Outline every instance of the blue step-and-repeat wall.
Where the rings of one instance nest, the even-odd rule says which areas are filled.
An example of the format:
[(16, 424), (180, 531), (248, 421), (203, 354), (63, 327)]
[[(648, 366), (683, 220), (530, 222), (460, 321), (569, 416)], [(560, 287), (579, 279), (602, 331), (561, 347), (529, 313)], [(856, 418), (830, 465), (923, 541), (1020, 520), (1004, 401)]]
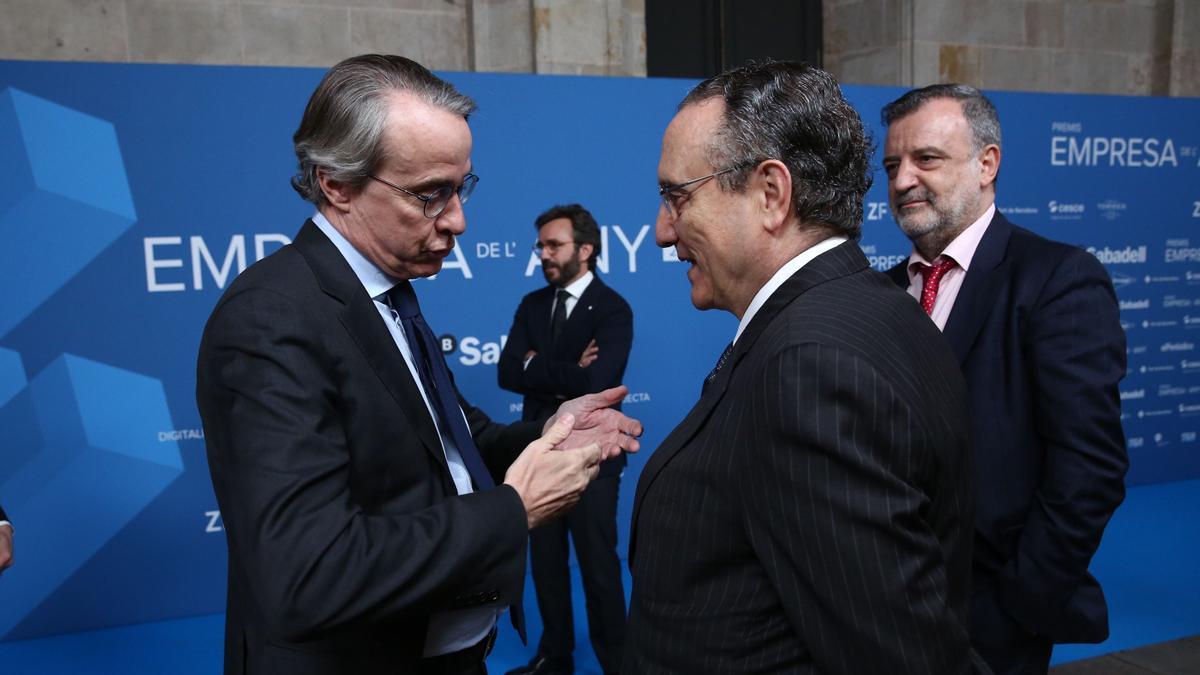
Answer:
[[(18, 526), (19, 562), (0, 582), (0, 641), (223, 610), (226, 543), (209, 481), (201, 425), (194, 403), (195, 356), (204, 321), (225, 286), (244, 268), (288, 242), (311, 211), (287, 184), (295, 165), (289, 140), (321, 69), (0, 62), (0, 501)], [(417, 284), (431, 325), (454, 346), (446, 355), (466, 396), (499, 420), (518, 418), (520, 397), (497, 388), (495, 362), (520, 296), (544, 283), (532, 246), (534, 216), (552, 204), (578, 201), (590, 208), (604, 227), (603, 275), (632, 304), (636, 320), (626, 411), (646, 422), (645, 451), (629, 463), (618, 517), (624, 551), (634, 483), (647, 456), (696, 400), (701, 379), (736, 327), (732, 316), (693, 310), (682, 265), (654, 244), (656, 170), (661, 134), (690, 81), (468, 74), (446, 76), (481, 105), (472, 122), (479, 187), (467, 208), (468, 230), (438, 277)], [(1106, 265), (1118, 290), (1129, 347), (1129, 373), (1121, 388), (1134, 485), (1200, 476), (1200, 100), (996, 93), (1005, 139), (998, 203), (1011, 220), (1051, 237), (1085, 246)], [(880, 270), (900, 261), (909, 252), (889, 213), (882, 170), (866, 203), (863, 248)], [(848, 95), (881, 145), (878, 109), (900, 92), (892, 88), (846, 87)]]

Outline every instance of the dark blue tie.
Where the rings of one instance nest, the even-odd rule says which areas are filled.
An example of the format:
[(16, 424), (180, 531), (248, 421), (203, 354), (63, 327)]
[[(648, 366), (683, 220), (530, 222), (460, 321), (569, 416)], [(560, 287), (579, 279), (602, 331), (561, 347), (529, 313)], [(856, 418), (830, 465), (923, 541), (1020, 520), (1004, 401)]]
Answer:
[(731, 342), (726, 347), (721, 354), (716, 364), (710, 373), (706, 377), (703, 382), (702, 389), (702, 396), (707, 390), (724, 366), (725, 366), (733, 351), (733, 343)]
[[(421, 315), (418, 301), (409, 281), (402, 281), (386, 294), (393, 309), (399, 317), (407, 339), (414, 353), (414, 361), (424, 388), (439, 421), (439, 428), (449, 433), (477, 489), (486, 490), (495, 486), (467, 427), (444, 358), (432, 331)], [(523, 605), (519, 600), (510, 607), (510, 620), (524, 643), (526, 639)]]
[(477, 489), (484, 490), (494, 487), (494, 483), (466, 425), (448, 369), (437, 341), (421, 314), (419, 304), (410, 282), (402, 281), (388, 292), (392, 308), (398, 315), (411, 348), (421, 381), (438, 420), (438, 426), (454, 443)]

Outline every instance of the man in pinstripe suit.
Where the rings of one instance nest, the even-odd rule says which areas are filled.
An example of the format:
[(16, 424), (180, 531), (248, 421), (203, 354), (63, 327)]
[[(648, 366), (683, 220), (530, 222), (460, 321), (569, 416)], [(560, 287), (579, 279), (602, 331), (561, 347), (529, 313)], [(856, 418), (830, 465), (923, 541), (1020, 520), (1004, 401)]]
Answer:
[(949, 348), (912, 300), (869, 266), (858, 246), (863, 198), (871, 183), (869, 147), (859, 119), (829, 74), (806, 65), (770, 62), (734, 69), (699, 84), (684, 100), (664, 136), (659, 172), (662, 201), (655, 228), (659, 246), (673, 246), (688, 269), (692, 303), (699, 309), (724, 309), (740, 318), (739, 331), (704, 384), (699, 402), (650, 458), (637, 487), (629, 554), (633, 586), (624, 673), (820, 672), (825, 673), (961, 673), (976, 668), (966, 632), (972, 505), (963, 381)]

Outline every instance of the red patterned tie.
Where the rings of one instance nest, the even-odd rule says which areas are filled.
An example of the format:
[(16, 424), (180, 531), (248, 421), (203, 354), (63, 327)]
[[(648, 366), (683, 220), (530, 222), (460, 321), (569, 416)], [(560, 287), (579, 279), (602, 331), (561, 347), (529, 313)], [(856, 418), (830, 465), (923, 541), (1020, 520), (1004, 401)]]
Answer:
[(921, 306), (928, 315), (932, 314), (940, 283), (943, 275), (958, 264), (948, 257), (944, 257), (932, 266), (924, 264), (919, 265), (923, 280), (923, 285), (920, 300)]

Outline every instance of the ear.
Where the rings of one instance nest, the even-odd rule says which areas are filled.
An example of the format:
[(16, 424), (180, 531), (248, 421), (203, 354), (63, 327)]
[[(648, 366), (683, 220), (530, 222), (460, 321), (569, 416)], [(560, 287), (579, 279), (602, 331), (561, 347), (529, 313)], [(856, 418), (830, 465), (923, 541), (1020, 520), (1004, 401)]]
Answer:
[(780, 160), (770, 159), (762, 162), (755, 168), (750, 181), (756, 191), (755, 195), (761, 205), (764, 218), (764, 227), (769, 231), (774, 232), (788, 222), (792, 213), (792, 180), (789, 169)]
[(317, 168), (317, 175), (318, 181), (327, 201), (332, 208), (344, 213), (349, 212), (351, 198), (357, 194), (361, 189), (350, 185), (342, 181), (331, 178), (325, 168)]
[(998, 171), (1001, 159), (1001, 150), (996, 144), (991, 144), (982, 149), (979, 159), (981, 167), (980, 182), (980, 187), (985, 188), (994, 184)]
[(589, 261), (594, 251), (594, 245), (590, 243), (585, 243), (578, 246), (577, 256), (580, 261)]

